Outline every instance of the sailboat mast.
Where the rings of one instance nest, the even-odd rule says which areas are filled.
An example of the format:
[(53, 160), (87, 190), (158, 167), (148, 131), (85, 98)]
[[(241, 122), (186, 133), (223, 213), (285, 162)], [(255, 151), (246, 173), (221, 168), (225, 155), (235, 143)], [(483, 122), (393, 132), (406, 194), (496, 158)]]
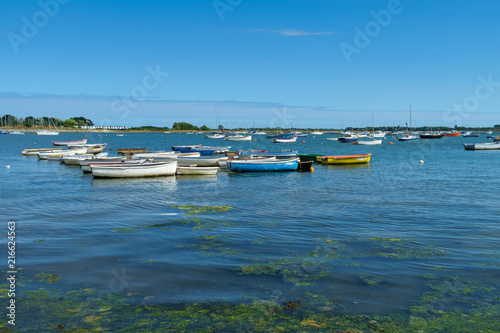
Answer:
[(373, 102), (373, 98), (372, 100), (372, 136), (374, 139), (374, 117)]
[(411, 109), (411, 104), (410, 107), (410, 136), (412, 132), (412, 124)]

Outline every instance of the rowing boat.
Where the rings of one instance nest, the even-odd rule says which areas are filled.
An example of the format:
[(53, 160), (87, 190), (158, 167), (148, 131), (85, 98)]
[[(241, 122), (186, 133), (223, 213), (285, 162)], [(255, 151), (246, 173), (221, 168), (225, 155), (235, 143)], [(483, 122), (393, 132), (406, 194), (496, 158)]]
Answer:
[(54, 147), (50, 148), (40, 148), (24, 149), (21, 151), (23, 156), (37, 156), (38, 153), (41, 152), (55, 151), (59, 151), (63, 149), (62, 147)]
[(331, 156), (323, 156), (319, 157), (319, 161), (324, 164), (335, 165), (358, 164), (360, 164), (369, 163), (372, 154), (370, 153), (368, 154), (349, 155)]
[(209, 167), (187, 166), (178, 166), (176, 172), (177, 175), (216, 175), (220, 168), (218, 167)]
[(500, 142), (488, 142), (486, 143), (464, 143), (464, 149), (467, 150), (496, 150), (500, 149)]
[(83, 140), (69, 141), (52, 141), (53, 145), (56, 146), (64, 146), (73, 145), (86, 144), (87, 140), (88, 139), (81, 139)]
[(146, 177), (169, 176), (175, 175), (177, 165), (177, 161), (170, 161), (172, 162), (149, 163), (134, 164), (115, 166), (99, 166), (95, 165), (91, 166), (92, 174), (94, 177), (107, 178), (133, 178)]
[(227, 160), (227, 166), (230, 171), (236, 172), (269, 171), (292, 171), (297, 170), (299, 158), (292, 158), (290, 159), (278, 159), (269, 161), (249, 160)]

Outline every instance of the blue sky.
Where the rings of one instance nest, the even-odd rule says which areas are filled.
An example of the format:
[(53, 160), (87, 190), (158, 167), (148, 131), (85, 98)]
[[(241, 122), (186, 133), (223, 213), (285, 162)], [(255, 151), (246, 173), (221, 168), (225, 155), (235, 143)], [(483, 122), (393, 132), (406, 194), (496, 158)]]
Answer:
[(439, 125), (491, 126), (500, 123), (500, 72), (498, 64), (500, 46), (498, 42), (500, 2), (494, 0), (441, 2), (429, 0), (372, 1), (296, 0), (118, 1), (43, 0), (39, 1), (11, 1), (0, 2), (0, 114), (10, 113), (19, 116), (51, 116), (64, 119), (75, 116), (85, 116), (97, 123), (130, 126), (148, 125), (169, 126), (176, 121), (185, 121), (200, 125), (216, 126), (216, 113), (222, 125), (250, 127), (285, 126), (334, 128), (371, 125), (372, 98), (375, 112), (375, 125), (403, 125), (409, 121), (409, 104), (414, 126)]

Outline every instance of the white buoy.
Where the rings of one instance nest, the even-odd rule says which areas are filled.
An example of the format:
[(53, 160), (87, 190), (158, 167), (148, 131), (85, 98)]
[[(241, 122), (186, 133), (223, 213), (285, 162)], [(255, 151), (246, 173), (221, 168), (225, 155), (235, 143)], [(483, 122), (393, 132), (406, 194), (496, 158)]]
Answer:
[(425, 162), (422, 160), (419, 161), (421, 165), (422, 164)]
[(10, 169), (10, 165), (5, 165), (5, 168)]

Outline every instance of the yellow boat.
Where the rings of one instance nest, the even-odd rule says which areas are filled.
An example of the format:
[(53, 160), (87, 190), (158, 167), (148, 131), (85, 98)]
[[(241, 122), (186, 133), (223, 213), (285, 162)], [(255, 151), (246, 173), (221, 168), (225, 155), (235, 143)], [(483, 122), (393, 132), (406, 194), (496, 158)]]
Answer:
[(333, 156), (324, 156), (318, 157), (319, 161), (324, 164), (335, 165), (358, 164), (364, 164), (369, 163), (372, 154), (370, 153), (368, 154), (349, 155)]

